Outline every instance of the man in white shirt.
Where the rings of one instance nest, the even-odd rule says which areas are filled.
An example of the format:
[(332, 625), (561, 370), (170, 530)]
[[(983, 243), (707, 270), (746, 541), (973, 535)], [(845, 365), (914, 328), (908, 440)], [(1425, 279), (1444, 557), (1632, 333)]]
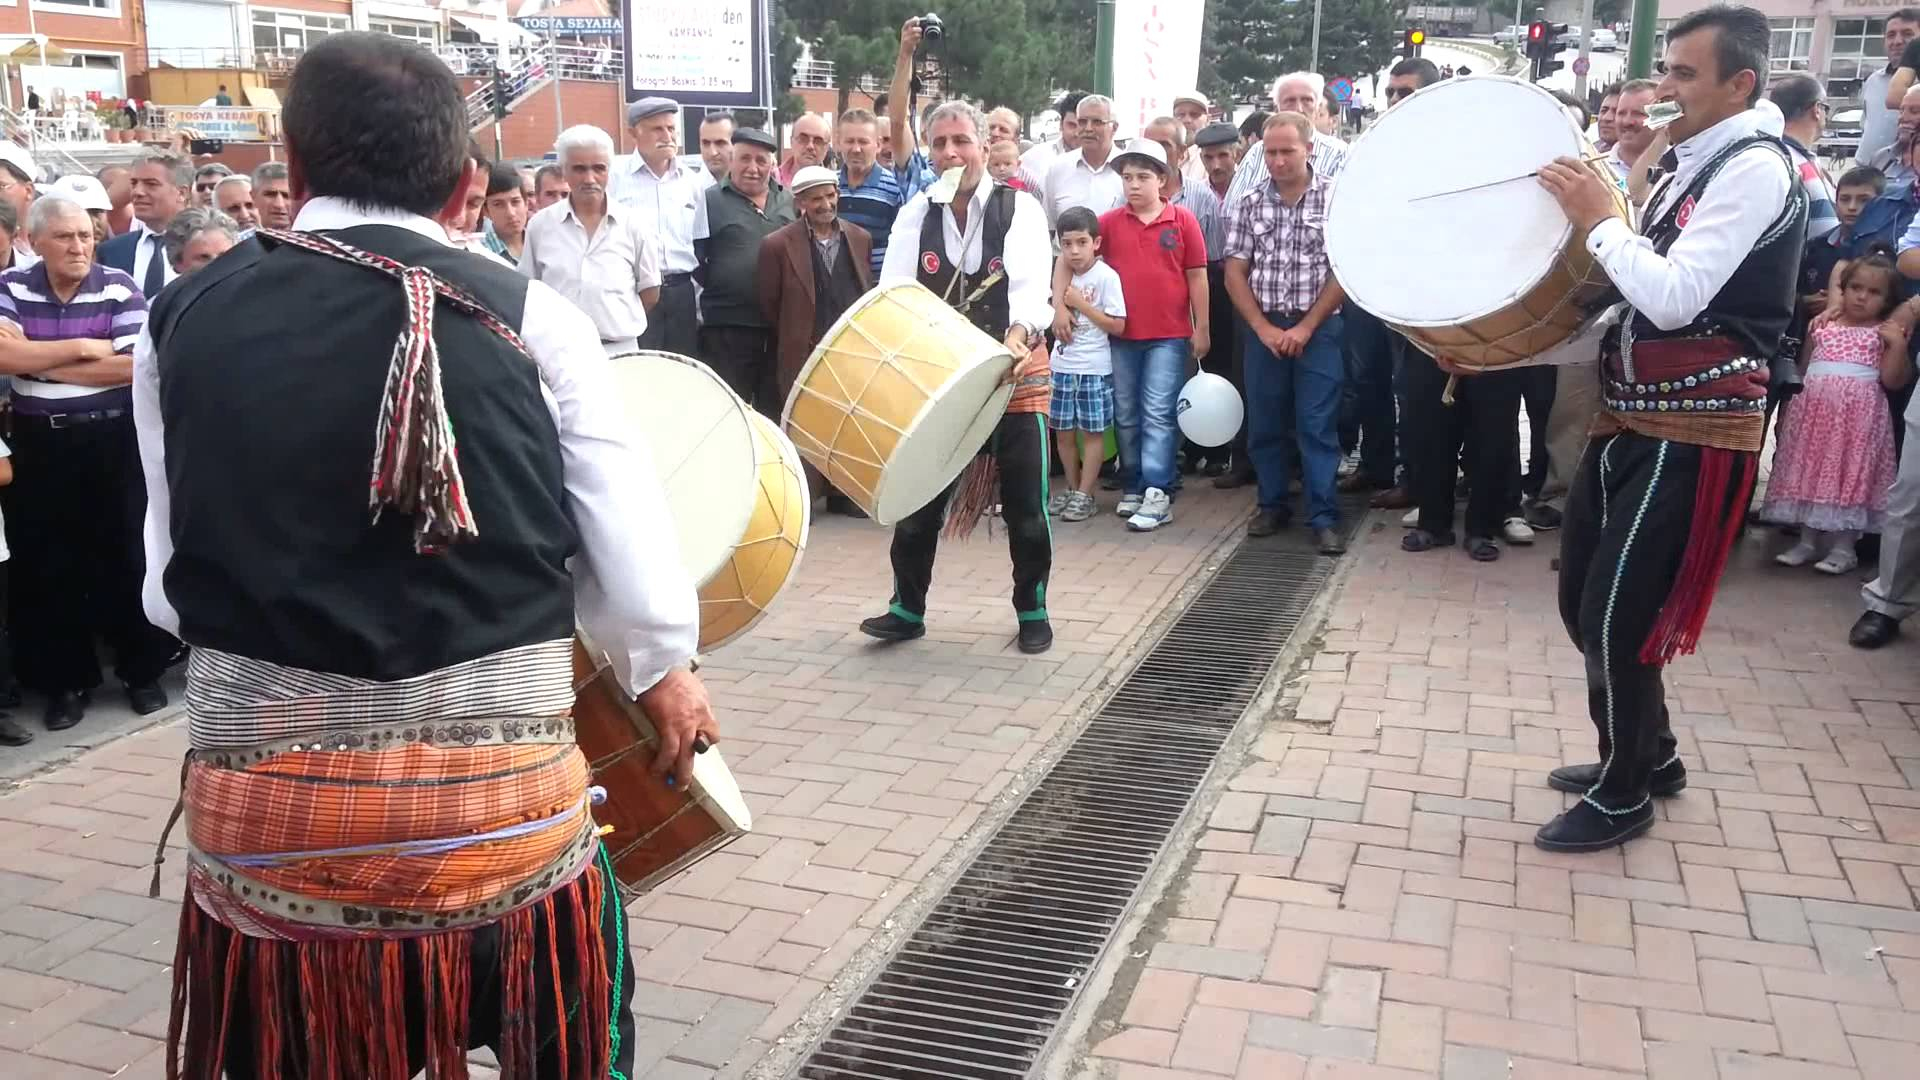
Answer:
[[(162, 297), (135, 352), (133, 404), (148, 491), (146, 611), (194, 646), (187, 687), (209, 706), (194, 710), (183, 819), (189, 832), (223, 841), (187, 852), (181, 937), (206, 945), (175, 967), (170, 1057), (190, 1077), (218, 1075), (220, 1058), (260, 1077), (319, 1075), (328, 1057), (317, 1041), (256, 1036), (291, 1015), (323, 1026), (336, 1053), (399, 1077), (488, 1043), (521, 1075), (560, 1076), (569, 1045), (609, 1075), (637, 1075), (626, 925), (571, 722), (576, 623), (663, 737), (653, 782), (686, 790), (697, 739), (718, 739), (706, 693), (690, 668), (698, 637), (698, 598), (675, 549), (670, 507), (595, 334), (580, 311), (541, 283), (449, 246), (439, 220), (458, 211), (475, 166), (462, 161), (469, 123), (459, 83), (434, 54), (382, 34), (338, 33), (303, 54), (287, 92), (284, 122), (302, 208), (290, 239), (265, 237), (196, 272)], [(270, 971), (357, 963), (366, 977), (306, 989), (214, 959), (243, 955)], [(420, 849), (422, 838), (464, 837), (448, 815), (464, 804), (517, 839), (476, 853), (460, 842)], [(356, 835), (386, 856), (356, 863), (350, 903), (326, 899), (346, 883), (323, 869), (339, 836)], [(406, 816), (376, 814), (398, 788), (439, 793)], [(410, 383), (415, 410), (393, 410), (391, 394), (430, 361), (436, 378)], [(458, 995), (419, 989), (419, 954)], [(278, 793), (297, 799), (297, 821), (263, 810)], [(284, 869), (269, 906), (252, 880)], [(483, 873), (447, 874), (478, 853), (489, 859)], [(369, 1007), (370, 985), (406, 994)], [(505, 1008), (537, 997), (560, 1008)], [(290, 828), (304, 839), (272, 846)]]
[(1616, 140), (1604, 161), (1624, 191), (1633, 166), (1653, 143), (1657, 133), (1647, 126), (1647, 107), (1654, 102), (1658, 84), (1650, 80), (1632, 80), (1622, 85), (1616, 99), (1615, 122)]
[[(1674, 100), (1684, 112), (1669, 128), (1677, 166), (1650, 198), (1640, 234), (1616, 215), (1616, 193), (1579, 161), (1564, 157), (1540, 170), (1540, 182), (1587, 237), (1586, 247), (1627, 302), (1568, 343), (1537, 359), (1549, 363), (1581, 362), (1599, 351), (1604, 402), (1565, 509), (1560, 569), (1561, 618), (1586, 661), (1589, 707), (1599, 742), (1599, 763), (1555, 768), (1547, 783), (1579, 799), (1536, 834), (1536, 845), (1555, 851), (1594, 851), (1619, 845), (1653, 825), (1652, 799), (1684, 789), (1687, 779), (1669, 723), (1661, 671), (1674, 655), (1693, 650), (1750, 496), (1764, 434), (1768, 365), (1792, 317), (1809, 203), (1783, 141), (1779, 110), (1755, 107), (1768, 67), (1768, 17), (1753, 8), (1715, 5), (1683, 17), (1669, 30), (1660, 98)], [(1614, 318), (1630, 320), (1629, 332), (1617, 332)]]
[(114, 238), (100, 248), (98, 260), (131, 276), (137, 285), (150, 299), (177, 276), (165, 256), (162, 237), (173, 216), (189, 205), (195, 169), (186, 157), (167, 151), (153, 150), (143, 153), (133, 164), (131, 178), (131, 205), (136, 223), (133, 231)]
[(1124, 183), (1111, 161), (1114, 149), (1115, 124), (1112, 118), (1113, 103), (1108, 97), (1091, 95), (1081, 100), (1077, 108), (1078, 147), (1055, 160), (1048, 168), (1041, 190), (1050, 229), (1063, 210), (1077, 206), (1087, 208), (1097, 216), (1118, 208), (1125, 203)]
[(244, 232), (243, 239), (258, 226), (259, 218), (253, 196), (251, 177), (244, 174), (230, 176), (221, 181), (216, 188), (214, 198), (215, 207), (234, 221)]
[(656, 244), (643, 232), (639, 215), (606, 194), (614, 146), (608, 133), (590, 125), (578, 125), (563, 131), (555, 147), (569, 184), (569, 198), (536, 214), (530, 221), (519, 269), (525, 276), (546, 283), (585, 312), (592, 321), (609, 355), (635, 350), (648, 324), (648, 313), (658, 299), (661, 281)]
[(1886, 100), (1891, 82), (1903, 51), (1920, 31), (1920, 8), (1905, 7), (1887, 16), (1884, 26), (1884, 42), (1887, 59), (1886, 67), (1867, 76), (1859, 90), (1864, 114), (1860, 139), (1854, 158), (1857, 164), (1871, 164), (1876, 153), (1895, 141), (1899, 119), (1899, 110), (1889, 107)]
[(1018, 175), (1036, 197), (1041, 198), (1047, 173), (1054, 161), (1078, 147), (1078, 119), (1076, 112), (1079, 102), (1089, 95), (1083, 91), (1070, 91), (1062, 96), (1053, 106), (1058, 118), (1058, 134), (1054, 140), (1037, 141), (1022, 153)]
[[(1320, 131), (1318, 121), (1326, 115), (1324, 77), (1316, 73), (1303, 71), (1282, 75), (1274, 84), (1272, 96), (1276, 112), (1295, 112), (1308, 117), (1314, 124), (1310, 163), (1315, 174), (1330, 180), (1337, 176), (1346, 156), (1347, 143)], [(1264, 182), (1269, 177), (1263, 154), (1250, 147), (1241, 161), (1225, 201), (1226, 212), (1231, 216), (1237, 203), (1246, 192)]]
[(698, 324), (693, 273), (698, 265), (693, 239), (706, 233), (704, 192), (709, 183), (700, 167), (690, 167), (681, 161), (678, 127), (680, 105), (672, 99), (655, 96), (641, 99), (628, 106), (627, 119), (636, 147), (634, 153), (620, 158), (614, 171), (610, 196), (637, 215), (640, 230), (657, 245), (661, 272), (658, 303), (649, 314), (647, 328), (639, 341), (640, 347), (691, 356), (697, 355)]

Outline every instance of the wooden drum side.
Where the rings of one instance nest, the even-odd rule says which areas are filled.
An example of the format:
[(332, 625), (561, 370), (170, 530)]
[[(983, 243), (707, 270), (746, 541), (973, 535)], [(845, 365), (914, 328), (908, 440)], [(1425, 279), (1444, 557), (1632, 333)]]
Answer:
[(701, 651), (714, 650), (754, 626), (797, 571), (807, 539), (810, 522), (809, 495), (796, 450), (770, 421), (756, 414), (754, 426), (758, 454), (754, 511), (747, 529), (726, 566), (699, 591)]

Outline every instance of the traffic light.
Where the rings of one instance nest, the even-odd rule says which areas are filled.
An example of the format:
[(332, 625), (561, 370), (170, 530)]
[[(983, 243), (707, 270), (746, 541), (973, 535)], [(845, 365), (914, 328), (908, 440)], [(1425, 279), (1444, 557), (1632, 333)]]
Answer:
[(1558, 54), (1569, 47), (1564, 38), (1570, 28), (1565, 24), (1535, 21), (1528, 26), (1526, 54), (1530, 62), (1531, 79), (1538, 82), (1566, 65), (1557, 58)]
[(1418, 57), (1426, 39), (1426, 32), (1419, 28), (1409, 28), (1404, 31), (1401, 52), (1402, 58), (1411, 58)]

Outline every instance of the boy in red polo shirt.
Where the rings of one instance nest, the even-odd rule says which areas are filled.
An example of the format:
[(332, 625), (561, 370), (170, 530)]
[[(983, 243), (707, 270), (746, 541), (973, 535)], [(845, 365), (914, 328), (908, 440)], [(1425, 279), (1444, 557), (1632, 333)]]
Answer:
[(1123, 179), (1127, 205), (1102, 215), (1103, 257), (1120, 278), (1130, 314), (1123, 332), (1111, 339), (1111, 350), (1123, 498), (1118, 507), (1133, 531), (1149, 531), (1171, 521), (1171, 492), (1177, 477), (1177, 399), (1189, 357), (1204, 358), (1210, 347), (1207, 252), (1200, 224), (1189, 210), (1166, 203), (1162, 186), (1169, 172), (1164, 149), (1152, 140), (1135, 139), (1113, 160)]

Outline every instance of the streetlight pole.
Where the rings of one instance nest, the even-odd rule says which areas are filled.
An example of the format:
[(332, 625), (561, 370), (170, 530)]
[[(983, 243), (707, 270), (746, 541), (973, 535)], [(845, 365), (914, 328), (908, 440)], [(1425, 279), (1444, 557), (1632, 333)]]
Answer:
[(1577, 66), (1575, 74), (1574, 96), (1583, 102), (1587, 101), (1588, 73), (1590, 62), (1590, 49), (1593, 32), (1592, 23), (1594, 11), (1594, 0), (1583, 0), (1581, 19), (1581, 32)]
[(1634, 0), (1627, 66), (1627, 79), (1640, 79), (1648, 77), (1652, 73), (1653, 48), (1658, 9), (1658, 0)]
[(1116, 29), (1116, 0), (1098, 0), (1096, 7), (1096, 49), (1094, 83), (1095, 92), (1110, 98), (1115, 94), (1114, 56)]
[(1318, 71), (1318, 51), (1320, 39), (1322, 11), (1322, 0), (1315, 0), (1310, 55), (1309, 71)]

